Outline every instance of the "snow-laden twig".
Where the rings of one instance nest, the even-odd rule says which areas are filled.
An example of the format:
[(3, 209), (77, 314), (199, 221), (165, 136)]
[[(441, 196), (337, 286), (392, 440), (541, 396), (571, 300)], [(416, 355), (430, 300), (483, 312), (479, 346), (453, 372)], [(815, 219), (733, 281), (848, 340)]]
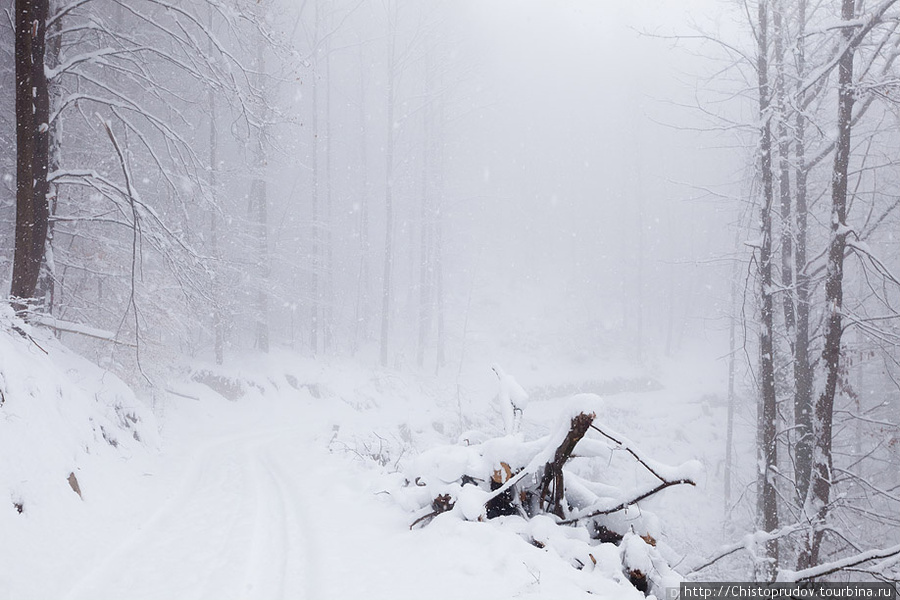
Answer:
[[(121, 148), (112, 130), (110, 122), (97, 115), (108, 136), (118, 157), (122, 169), (126, 187), (127, 197), (131, 205), (133, 234), (130, 280), (131, 284), (130, 291), (129, 304), (133, 310), (135, 333), (135, 341), (134, 345), (136, 362), (138, 369), (147, 382), (153, 384), (142, 368), (140, 358), (140, 324), (139, 315), (135, 292), (137, 271), (140, 257), (139, 249), (141, 237), (141, 228), (137, 204), (137, 194), (132, 186), (130, 171)], [(122, 318), (123, 324), (127, 314), (127, 309)]]
[(718, 553), (693, 569), (685, 575), (689, 576), (711, 566), (721, 560), (731, 555), (741, 551), (745, 551), (752, 552), (752, 548), (759, 543), (775, 540), (794, 534), (794, 533), (808, 529), (808, 525), (804, 524), (794, 524), (789, 526), (783, 527), (776, 531), (772, 532), (757, 531), (746, 535), (739, 541), (719, 548)]
[(646, 460), (641, 458), (631, 446), (630, 441), (620, 436), (618, 438), (607, 432), (592, 424), (591, 428), (610, 440), (626, 451), (632, 456), (652, 474), (661, 481), (665, 481), (665, 478), (657, 472), (654, 468), (650, 466)]
[(697, 484), (690, 479), (684, 478), (676, 480), (663, 480), (656, 486), (610, 508), (586, 509), (572, 518), (560, 521), (563, 525), (576, 523), (581, 520), (603, 515), (607, 515), (624, 510), (633, 505), (669, 487), (685, 484), (693, 486)]
[(875, 560), (880, 560), (900, 556), (900, 544), (882, 549), (872, 549), (844, 558), (797, 571), (791, 570), (779, 570), (778, 577), (778, 582), (796, 582), (821, 577), (844, 570)]
[(797, 96), (801, 96), (832, 72), (839, 64), (842, 57), (847, 53), (853, 51), (876, 25), (882, 22), (882, 17), (898, 0), (884, 0), (868, 15), (844, 24), (845, 28), (848, 24), (857, 30), (842, 48), (827, 62), (814, 71), (807, 80), (799, 88)]
[(847, 245), (855, 251), (866, 257), (876, 270), (884, 279), (888, 280), (900, 287), (900, 280), (882, 260), (875, 255), (869, 246), (865, 242), (848, 240)]

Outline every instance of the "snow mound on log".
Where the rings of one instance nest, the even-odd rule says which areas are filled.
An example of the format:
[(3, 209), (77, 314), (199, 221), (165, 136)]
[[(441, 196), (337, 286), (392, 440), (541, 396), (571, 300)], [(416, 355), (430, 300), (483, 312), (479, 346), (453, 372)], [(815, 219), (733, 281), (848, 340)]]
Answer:
[(89, 500), (92, 492), (90, 481), (103, 466), (93, 458), (102, 457), (124, 460), (158, 446), (158, 434), (153, 416), (121, 379), (67, 349), (46, 330), (32, 327), (16, 317), (8, 305), (0, 304), (0, 458), (0, 526), (9, 519), (34, 518), (53, 513), (62, 506)]

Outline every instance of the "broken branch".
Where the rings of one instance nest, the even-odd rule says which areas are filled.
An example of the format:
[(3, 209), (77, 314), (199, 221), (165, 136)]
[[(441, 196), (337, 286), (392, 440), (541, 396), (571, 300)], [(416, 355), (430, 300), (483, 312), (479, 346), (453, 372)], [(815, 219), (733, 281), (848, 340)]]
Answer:
[(668, 481), (662, 481), (659, 485), (641, 494), (630, 500), (623, 502), (612, 508), (595, 510), (589, 513), (566, 520), (560, 522), (559, 524), (573, 524), (583, 519), (610, 514), (620, 511), (669, 487), (682, 484), (697, 485), (692, 480), (685, 478), (681, 479)]
[(580, 413), (571, 420), (570, 429), (563, 441), (557, 448), (554, 455), (554, 459), (545, 465), (540, 484), (540, 504), (543, 509), (547, 498), (551, 494), (550, 502), (546, 504), (547, 510), (560, 518), (564, 517), (563, 501), (564, 495), (563, 466), (571, 456), (575, 447), (584, 436), (596, 416), (594, 413)]
[(655, 470), (630, 447), (623, 442), (617, 439), (608, 433), (599, 428), (595, 425), (591, 424), (591, 428), (610, 440), (629, 453), (642, 465), (651, 473), (661, 481), (666, 481), (664, 477), (663, 477)]

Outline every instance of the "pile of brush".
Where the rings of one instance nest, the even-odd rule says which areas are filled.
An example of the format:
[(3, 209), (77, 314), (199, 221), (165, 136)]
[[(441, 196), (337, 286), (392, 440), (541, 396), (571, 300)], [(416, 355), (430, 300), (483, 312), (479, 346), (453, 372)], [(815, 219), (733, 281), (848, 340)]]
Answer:
[[(502, 520), (535, 547), (553, 549), (578, 569), (595, 569), (601, 561), (604, 573), (609, 571), (610, 561), (616, 561), (621, 573), (640, 591), (662, 596), (666, 587), (677, 587), (680, 578), (669, 566), (658, 547), (659, 527), (655, 517), (637, 505), (668, 487), (694, 484), (699, 465), (695, 460), (676, 467), (662, 465), (642, 455), (632, 442), (597, 421), (598, 397), (586, 394), (575, 397), (552, 434), (527, 442), (520, 433), (480, 440), (475, 431), (462, 435), (459, 444), (434, 448), (418, 456), (405, 468), (402, 492), (404, 503), (418, 514), (410, 528), (424, 527), (437, 518), (455, 518), (484, 522)], [(651, 482), (639, 489), (627, 490), (593, 478), (610, 460), (613, 453), (624, 453), (646, 471)]]

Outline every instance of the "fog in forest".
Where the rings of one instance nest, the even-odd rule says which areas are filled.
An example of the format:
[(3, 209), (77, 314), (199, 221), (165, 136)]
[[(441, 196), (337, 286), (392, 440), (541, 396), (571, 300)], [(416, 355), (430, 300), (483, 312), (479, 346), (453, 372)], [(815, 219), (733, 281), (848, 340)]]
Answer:
[[(71, 281), (47, 291), (58, 317), (134, 335), (133, 307), (148, 320), (139, 333), (196, 356), (210, 355), (212, 319), (223, 318), (221, 345), (233, 354), (258, 344), (259, 322), (270, 330), (271, 344), (343, 356), (380, 344), (384, 288), (386, 196), (389, 180), (392, 208), (387, 363), (411, 369), (421, 344), (434, 364), (439, 343), (446, 362), (460, 360), (468, 318), (476, 335), (530, 336), (537, 331), (577, 352), (613, 352), (642, 362), (721, 332), (728, 307), (728, 258), (736, 242), (728, 229), (739, 216), (745, 150), (738, 136), (718, 133), (702, 111), (726, 89), (705, 89), (718, 63), (673, 37), (733, 16), (716, 3), (678, 6), (649, 2), (608, 9), (591, 3), (305, 3), (262, 6), (245, 15), (214, 9), (191, 25), (209, 23), (212, 40), (195, 67), (150, 64), (144, 78), (158, 77), (163, 93), (147, 93), (132, 72), (112, 90), (99, 77), (110, 65), (89, 65), (91, 73), (60, 73), (62, 109), (74, 111), (70, 124), (59, 127), (59, 173), (102, 167), (110, 178), (122, 173), (98, 120), (118, 116), (129, 125), (118, 134), (132, 156), (136, 190), (153, 200), (162, 232), (153, 252), (143, 247), (134, 294), (147, 304), (132, 303), (128, 225), (94, 218), (112, 208), (92, 184), (60, 186), (59, 212), (57, 268)], [(116, 246), (116, 267), (91, 275), (79, 254), (101, 259), (98, 246)], [(6, 245), (13, 242), (14, 156), (7, 153)], [(196, 274), (172, 262), (197, 260), (216, 283), (216, 300), (206, 296)], [(123, 27), (148, 16), (117, 4), (110, 21)], [(94, 219), (111, 239), (101, 241), (73, 230)], [(75, 98), (78, 86), (94, 86), (111, 98)], [(91, 43), (80, 39), (71, 50), (59, 48), (59, 62)], [(164, 23), (145, 38), (174, 34)], [(176, 55), (179, 39), (158, 43)], [(211, 317), (201, 328), (193, 315)], [(445, 321), (438, 341), (437, 318)]]
[[(895, 586), (900, 577), (900, 211), (900, 0), (14, 0), (0, 28), (0, 280), (8, 299), (0, 305), (0, 455), (14, 459), (0, 464), (0, 530), (60, 560), (59, 575), (34, 584), (41, 567), (10, 549), (0, 555), (19, 575), (0, 591), (4, 597), (169, 597), (188, 589), (197, 597), (445, 597), (450, 589), (472, 597), (669, 597), (682, 581), (855, 582)], [(340, 557), (356, 544), (373, 550), (372, 562), (349, 564)]]
[[(359, 260), (351, 245), (352, 221), (360, 211), (360, 127), (366, 128), (365, 173), (373, 266), (383, 262), (385, 172), (386, 52), (383, 31), (370, 31), (361, 24), (397, 27), (396, 54), (406, 54), (395, 71), (393, 194), (396, 199), (394, 275), (401, 291), (396, 296), (391, 364), (412, 363), (417, 332), (408, 326), (420, 303), (423, 213), (422, 194), (431, 212), (439, 202), (444, 236), (442, 253), (449, 361), (455, 362), (464, 350), (466, 330), (504, 344), (520, 337), (532, 344), (559, 343), (581, 355), (599, 351), (643, 360), (677, 351), (684, 344), (711, 339), (722, 345), (723, 316), (728, 312), (729, 254), (734, 252), (734, 236), (726, 230), (740, 215), (740, 203), (728, 201), (742, 184), (744, 154), (738, 137), (717, 134), (694, 105), (716, 99), (695, 74), (716, 68), (714, 61), (693, 55), (672, 38), (673, 18), (687, 31), (697, 19), (684, 9), (633, 6), (612, 10), (587, 3), (500, 3), (397, 8), (396, 15), (365, 5), (330, 17), (348, 19), (327, 43), (341, 48), (328, 55), (328, 76), (300, 73), (301, 86), (287, 86), (288, 110), (309, 135), (312, 76), (322, 95), (335, 97), (330, 105), (332, 158), (331, 189), (335, 195), (334, 242), (348, 253), (334, 258), (335, 278), (347, 282), (338, 292), (337, 309), (346, 319), (359, 291)], [(310, 171), (322, 167), (329, 141), (321, 141), (315, 168), (309, 140), (297, 141), (292, 132), (278, 138), (286, 150), (272, 179), (294, 201), (283, 209), (289, 222), (302, 222), (314, 184)], [(297, 46), (309, 46), (317, 33), (300, 25)], [(311, 244), (307, 234), (284, 242), (291, 250)], [(370, 283), (376, 296), (380, 292), (377, 269)], [(372, 39), (360, 58), (358, 39)], [(346, 346), (349, 323), (337, 342)], [(366, 104), (365, 117), (359, 116), (360, 95)], [(325, 59), (312, 57), (314, 71)]]

